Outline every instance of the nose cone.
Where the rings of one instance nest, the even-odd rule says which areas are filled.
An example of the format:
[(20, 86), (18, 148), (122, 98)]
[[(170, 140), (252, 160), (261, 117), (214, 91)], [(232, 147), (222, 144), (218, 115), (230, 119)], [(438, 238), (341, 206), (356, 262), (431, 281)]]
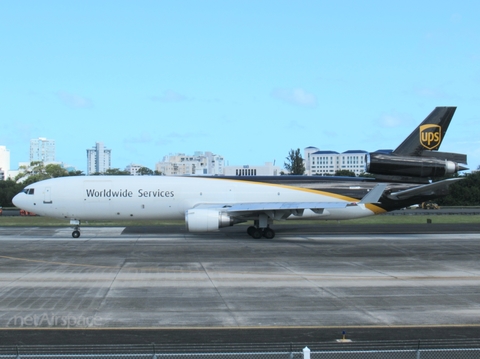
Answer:
[(21, 200), (24, 199), (25, 195), (25, 193), (21, 192), (19, 193), (13, 197), (12, 201), (15, 206), (23, 209), (22, 204), (25, 202)]
[(14, 196), (12, 200), (13, 204), (18, 208), (29, 211), (32, 211), (32, 206), (33, 208), (32, 202), (32, 198), (28, 198), (32, 197), (23, 192), (21, 192)]

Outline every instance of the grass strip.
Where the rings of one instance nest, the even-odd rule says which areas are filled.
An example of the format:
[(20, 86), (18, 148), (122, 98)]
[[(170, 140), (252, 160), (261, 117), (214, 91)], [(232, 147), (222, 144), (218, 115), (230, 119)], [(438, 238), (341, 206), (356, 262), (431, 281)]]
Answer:
[[(419, 224), (426, 223), (428, 219), (433, 223), (460, 224), (464, 224), (468, 223), (473, 224), (480, 223), (480, 215), (435, 215), (407, 214), (387, 215), (381, 215), (349, 220), (338, 221), (336, 220), (298, 220), (276, 221), (274, 226), (297, 224), (307, 224), (336, 225), (340, 223), (344, 225), (375, 224)], [(55, 219), (38, 216), (0, 216), (0, 226), (23, 226), (46, 227), (50, 226), (61, 227), (71, 227), (68, 220), (60, 219)], [(82, 222), (82, 227), (96, 226), (101, 227), (153, 226), (184, 226), (184, 220), (172, 220), (168, 221), (162, 220), (121, 220), (117, 221), (94, 221)], [(243, 225), (251, 225), (250, 221)]]

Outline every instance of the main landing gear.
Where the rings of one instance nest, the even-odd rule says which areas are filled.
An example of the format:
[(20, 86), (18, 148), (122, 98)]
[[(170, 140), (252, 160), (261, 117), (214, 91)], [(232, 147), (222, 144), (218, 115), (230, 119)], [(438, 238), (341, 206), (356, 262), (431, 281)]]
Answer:
[(254, 225), (247, 228), (247, 233), (255, 239), (260, 239), (262, 236), (268, 239), (273, 239), (275, 236), (275, 231), (269, 227), (273, 223), (273, 219), (266, 214), (261, 213), (258, 218), (254, 220)]
[(262, 236), (268, 239), (273, 239), (275, 236), (275, 231), (269, 227), (264, 228), (260, 228), (255, 226), (252, 226), (248, 227), (247, 232), (252, 238), (256, 239), (260, 239)]
[(81, 233), (80, 232), (80, 221), (78, 220), (70, 220), (70, 224), (73, 225), (74, 225), (74, 229), (72, 233), (72, 237), (75, 238), (79, 238)]

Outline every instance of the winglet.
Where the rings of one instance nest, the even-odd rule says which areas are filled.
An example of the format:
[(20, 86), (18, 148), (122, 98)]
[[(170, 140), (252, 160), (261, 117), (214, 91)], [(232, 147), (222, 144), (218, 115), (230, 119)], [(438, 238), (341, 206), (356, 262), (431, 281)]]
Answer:
[(380, 183), (382, 184), (378, 184), (363, 197), (359, 203), (364, 204), (374, 203), (378, 203), (378, 202), (384, 191), (387, 185), (388, 184)]

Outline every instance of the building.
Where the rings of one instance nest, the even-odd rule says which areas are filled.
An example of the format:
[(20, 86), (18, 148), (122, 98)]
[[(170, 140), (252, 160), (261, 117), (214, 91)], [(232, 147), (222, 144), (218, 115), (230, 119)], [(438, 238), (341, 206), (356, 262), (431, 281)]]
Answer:
[(139, 175), (138, 173), (140, 169), (144, 167), (144, 166), (137, 164), (132, 163), (126, 167), (125, 170), (126, 171), (130, 173), (130, 175)]
[(350, 150), (340, 153), (339, 170), (349, 170), (355, 173), (356, 177), (362, 173), (366, 172), (366, 156), (368, 153), (367, 151), (359, 150)]
[(7, 146), (0, 146), (0, 180), (4, 180), (9, 177), (10, 167), (10, 151), (5, 147)]
[(349, 150), (342, 153), (339, 153), (335, 151), (322, 151), (315, 147), (308, 147), (304, 149), (304, 157), (306, 172), (307, 175), (334, 175), (337, 171), (344, 170), (348, 170), (354, 172), (357, 176), (366, 171), (366, 163), (365, 158), (368, 151), (358, 150)]
[(91, 149), (87, 149), (87, 175), (90, 175), (94, 173), (104, 173), (111, 168), (111, 149), (105, 149), (103, 142), (97, 142), (95, 146)]
[(165, 156), (162, 161), (157, 163), (155, 167), (156, 171), (157, 171), (164, 175), (223, 175), (224, 167), (224, 160), (223, 156), (214, 154), (211, 152), (204, 152), (197, 151), (192, 155), (187, 155), (183, 153), (172, 154)]
[(316, 147), (310, 146), (304, 149), (304, 160), (305, 170), (305, 174), (310, 175), (311, 173), (311, 164), (312, 162), (311, 158), (312, 154), (321, 150)]
[(280, 167), (276, 166), (271, 162), (267, 162), (262, 166), (249, 165), (237, 166), (228, 166), (224, 167), (224, 174), (227, 176), (276, 176), (280, 175), (281, 169)]
[(55, 140), (45, 139), (47, 138), (40, 138), (36, 139), (30, 139), (30, 162), (36, 161), (47, 162), (55, 162)]
[[(310, 157), (308, 161), (305, 166), (307, 175), (334, 175), (336, 171), (340, 169), (339, 166), (339, 153), (334, 151), (321, 151), (319, 150), (314, 152), (310, 153)], [(307, 167), (309, 168), (308, 173), (307, 171)]]

